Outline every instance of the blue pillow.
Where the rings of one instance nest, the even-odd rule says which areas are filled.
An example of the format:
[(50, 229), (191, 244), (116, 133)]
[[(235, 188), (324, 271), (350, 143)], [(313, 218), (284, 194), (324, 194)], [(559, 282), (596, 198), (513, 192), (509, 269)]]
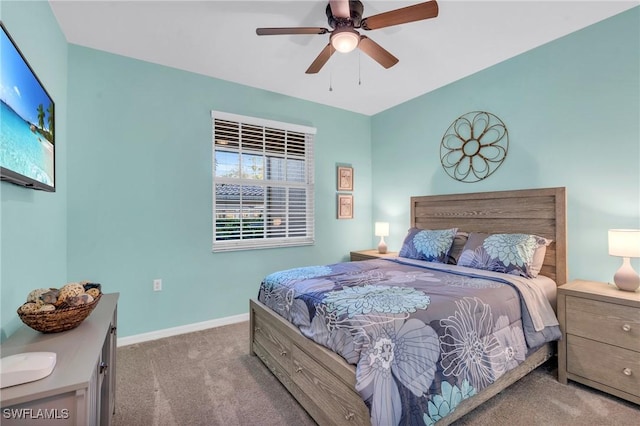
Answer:
[(411, 228), (406, 236), (399, 254), (399, 257), (435, 262), (446, 263), (458, 228), (445, 229), (443, 230), (423, 230), (416, 228)]
[(524, 234), (493, 234), (471, 233), (457, 263), (459, 265), (478, 269), (517, 275), (530, 278), (534, 278), (540, 270), (546, 249), (551, 240), (536, 235)]

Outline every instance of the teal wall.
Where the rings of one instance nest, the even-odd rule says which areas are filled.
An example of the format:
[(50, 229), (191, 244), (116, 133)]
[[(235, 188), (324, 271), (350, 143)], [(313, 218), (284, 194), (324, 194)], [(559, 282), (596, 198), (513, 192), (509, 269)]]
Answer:
[[(248, 298), (256, 296), (261, 277), (279, 269), (345, 260), (350, 250), (368, 248), (371, 240), (371, 184), (370, 117), (236, 84), (78, 46), (70, 45), (69, 57), (69, 107), (70, 139), (68, 160), (69, 280), (97, 280), (109, 292), (120, 292), (119, 315), (120, 337), (248, 312)], [(217, 253), (212, 253), (212, 148), (211, 109), (315, 127), (316, 242), (315, 246)], [(336, 220), (336, 164), (351, 164), (355, 171), (355, 219)], [(151, 288), (154, 277), (163, 279), (163, 291), (154, 293)]]
[[(0, 184), (2, 207), (0, 211), (1, 340), (21, 325), (14, 311), (32, 288), (85, 279), (101, 282), (107, 292), (120, 292), (120, 337), (245, 313), (248, 298), (255, 296), (261, 277), (282, 268), (346, 260), (349, 251), (374, 246), (373, 221), (391, 221), (390, 249), (398, 249), (409, 221), (408, 196), (566, 185), (568, 192), (570, 278), (609, 280), (621, 261), (607, 255), (606, 230), (615, 227), (640, 228), (640, 80), (640, 8), (634, 9), (379, 114), (369, 117), (268, 92), (98, 51), (67, 44), (47, 2), (17, 2), (1, 0), (0, 16), (55, 100), (57, 116), (57, 192), (53, 194), (30, 191), (5, 183)], [(211, 253), (211, 136), (210, 113), (213, 109), (316, 127), (316, 246), (223, 253)], [(487, 110), (499, 116), (509, 128), (510, 148), (506, 162), (489, 178), (473, 185), (456, 182), (441, 170), (438, 147), (443, 133), (456, 117), (473, 110)], [(335, 220), (335, 168), (340, 163), (355, 167), (355, 220)], [(152, 279), (163, 278), (164, 291), (153, 293)]]
[(56, 181), (57, 191), (53, 193), (40, 192), (24, 188), (5, 182), (0, 183), (0, 340), (4, 340), (22, 324), (15, 311), (24, 302), (29, 291), (35, 288), (64, 285), (67, 277), (67, 189), (66, 161), (68, 140), (67, 133), (67, 59), (68, 45), (47, 2), (22, 2), (1, 0), (0, 16), (7, 29), (55, 102), (56, 122)]
[[(640, 228), (640, 6), (626, 12), (499, 64), (478, 73), (374, 116), (372, 124), (373, 178), (373, 220), (388, 220), (391, 224), (390, 249), (398, 250), (409, 223), (408, 196), (419, 195), (473, 192), (543, 187), (566, 186), (568, 196), (569, 277), (610, 281), (622, 259), (608, 256), (607, 230), (611, 228)], [(509, 130), (509, 152), (503, 165), (485, 180), (475, 183), (461, 183), (450, 178), (441, 167), (439, 154), (441, 137), (457, 117), (475, 110), (489, 111), (501, 118)]]

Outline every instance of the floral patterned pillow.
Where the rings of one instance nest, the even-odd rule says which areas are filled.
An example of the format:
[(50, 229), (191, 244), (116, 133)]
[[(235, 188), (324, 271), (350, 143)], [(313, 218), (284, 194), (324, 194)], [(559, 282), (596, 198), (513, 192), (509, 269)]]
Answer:
[(439, 230), (423, 230), (416, 228), (411, 228), (406, 237), (400, 252), (399, 257), (435, 262), (446, 263), (450, 251), (458, 228)]
[(539, 264), (544, 258), (544, 253), (551, 240), (534, 235), (526, 234), (493, 234), (471, 233), (457, 263), (459, 265), (473, 268), (517, 275), (534, 279), (542, 265), (534, 265), (534, 261)]

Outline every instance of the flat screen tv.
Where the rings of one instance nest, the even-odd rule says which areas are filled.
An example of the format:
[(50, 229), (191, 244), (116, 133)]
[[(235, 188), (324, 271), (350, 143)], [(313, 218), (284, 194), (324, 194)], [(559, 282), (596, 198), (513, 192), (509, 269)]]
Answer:
[(4, 181), (8, 181), (25, 187), (53, 192), (55, 188), (55, 123), (54, 102), (15, 43), (2, 22), (0, 24), (2, 29), (0, 38), (0, 178)]

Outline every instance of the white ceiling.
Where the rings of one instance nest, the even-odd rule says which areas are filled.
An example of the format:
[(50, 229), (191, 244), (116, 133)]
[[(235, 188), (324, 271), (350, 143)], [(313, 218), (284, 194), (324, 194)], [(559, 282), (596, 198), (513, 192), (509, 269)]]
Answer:
[[(357, 112), (372, 115), (524, 52), (638, 5), (640, 1), (484, 1), (438, 0), (440, 13), (437, 18), (371, 31), (361, 31), (400, 59), (399, 63), (390, 69), (383, 68), (367, 56), (356, 51), (348, 54), (336, 53), (317, 75), (308, 75), (304, 72), (328, 42), (328, 35), (256, 36), (256, 27), (328, 26), (325, 11), (328, 1), (293, 0), (285, 1), (193, 1), (189, 0), (151, 1), (50, 0), (53, 11), (67, 39), (71, 43), (168, 66)], [(421, 2), (364, 0), (364, 17)]]

